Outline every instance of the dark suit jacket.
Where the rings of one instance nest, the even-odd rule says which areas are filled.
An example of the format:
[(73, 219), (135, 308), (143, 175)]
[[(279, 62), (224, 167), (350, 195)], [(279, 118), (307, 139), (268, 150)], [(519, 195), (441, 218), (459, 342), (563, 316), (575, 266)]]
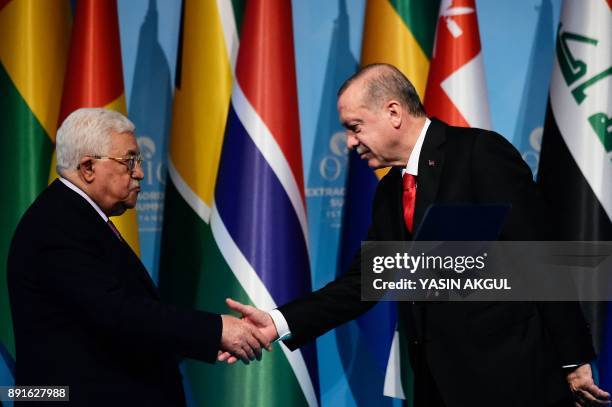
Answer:
[(141, 262), (127, 244), (121, 242), (92, 206), (82, 197), (57, 180), (40, 195), (23, 216), (15, 232), (8, 258), (8, 283), (16, 343), (16, 385), (55, 385), (70, 386), (70, 398), (74, 405), (105, 405), (173, 406), (185, 404), (178, 363), (180, 355), (214, 363), (220, 340), (222, 327), (220, 316), (195, 310), (183, 310), (161, 303), (155, 286)]
[[(569, 395), (561, 366), (592, 360), (594, 356), (589, 329), (577, 303), (413, 303), (404, 302), (399, 305), (400, 317), (406, 322), (408, 336), (413, 344), (418, 343), (431, 374), (447, 406), (544, 406)], [(428, 206), (433, 203), (510, 203), (512, 207), (500, 238), (505, 240), (540, 240), (549, 238), (542, 224), (544, 211), (529, 170), (516, 150), (501, 135), (483, 130), (452, 127), (432, 118), (420, 155), (414, 225), (416, 230)], [(293, 336), (288, 345), (292, 349), (361, 314), (374, 304), (360, 301), (359, 254), (348, 273), (315, 293), (279, 308), (287, 321)], [(379, 183), (374, 200), (372, 220), (368, 240), (390, 241), (412, 239), (403, 222), (401, 168), (393, 168)], [(436, 165), (428, 165), (431, 159)]]

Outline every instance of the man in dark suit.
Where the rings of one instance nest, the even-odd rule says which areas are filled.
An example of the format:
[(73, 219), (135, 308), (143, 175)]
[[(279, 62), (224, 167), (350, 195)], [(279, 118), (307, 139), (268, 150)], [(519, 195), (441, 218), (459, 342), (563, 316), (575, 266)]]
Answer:
[(56, 148), (59, 178), (44, 190), (23, 216), (15, 232), (8, 258), (8, 283), (16, 343), (16, 385), (69, 386), (70, 399), (74, 405), (106, 405), (176, 406), (185, 404), (181, 375), (178, 368), (179, 357), (188, 357), (214, 364), (219, 349), (236, 352), (245, 363), (261, 356), (261, 347), (269, 347), (269, 342), (256, 328), (234, 317), (178, 308), (161, 302), (155, 285), (137, 256), (125, 241), (108, 217), (117, 216), (135, 205), (143, 176), (142, 161), (133, 131), (134, 125), (119, 113), (103, 109), (79, 109), (69, 116), (58, 131)]
[[(540, 240), (547, 237), (541, 226), (543, 210), (529, 170), (515, 149), (501, 135), (485, 130), (451, 127), (436, 119), (428, 119), (412, 84), (394, 67), (382, 64), (367, 66), (348, 80), (339, 91), (338, 108), (341, 120), (347, 131), (347, 144), (374, 168), (392, 166), (390, 172), (380, 181), (374, 200), (371, 226), (367, 240), (390, 241), (409, 240), (422, 220), (427, 207), (434, 203), (508, 203), (512, 206), (500, 238), (507, 240)], [(557, 406), (574, 405), (574, 396), (579, 403), (609, 404), (609, 395), (594, 384), (589, 363), (594, 357), (589, 329), (577, 303), (417, 303), (402, 302), (399, 306), (400, 316), (405, 322), (416, 384), (415, 403), (417, 407), (428, 406)], [(258, 327), (271, 339), (280, 337), (292, 350), (364, 312), (374, 304), (361, 301), (360, 259), (358, 254), (349, 272), (320, 290), (268, 313), (228, 300), (228, 305)], [(220, 360), (235, 361), (228, 353), (220, 355)]]

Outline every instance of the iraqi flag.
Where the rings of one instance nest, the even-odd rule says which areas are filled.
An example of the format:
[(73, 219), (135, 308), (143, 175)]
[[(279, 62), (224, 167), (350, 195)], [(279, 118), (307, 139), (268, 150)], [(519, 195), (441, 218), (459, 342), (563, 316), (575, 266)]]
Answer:
[[(554, 221), (558, 228), (558, 239), (563, 240), (612, 241), (612, 9), (612, 0), (566, 0), (563, 5), (556, 41), (556, 56), (554, 60), (539, 168), (538, 180)], [(605, 303), (583, 303), (586, 316), (591, 324), (596, 350), (599, 355), (597, 365), (599, 369), (601, 386), (607, 390), (612, 389), (612, 310)]]

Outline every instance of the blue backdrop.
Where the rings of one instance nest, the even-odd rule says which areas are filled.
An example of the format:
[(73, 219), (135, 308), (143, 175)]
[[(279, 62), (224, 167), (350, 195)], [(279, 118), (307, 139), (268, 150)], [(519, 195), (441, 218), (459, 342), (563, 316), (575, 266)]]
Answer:
[[(302, 144), (309, 222), (313, 288), (319, 288), (335, 277), (347, 170), (347, 153), (335, 108), (335, 94), (340, 83), (355, 70), (359, 62), (365, 6), (365, 0), (293, 0), (293, 17)], [(168, 139), (180, 17), (180, 1), (156, 0), (118, 0), (124, 75), (129, 116), (136, 124), (139, 143), (147, 161), (145, 168), (146, 177), (138, 204), (142, 259), (153, 277), (157, 277), (160, 232)], [(477, 1), (479, 23), (493, 128), (514, 143), (534, 171), (537, 167), (546, 100), (554, 50), (554, 37), (561, 6), (561, 0), (518, 0), (510, 2)], [(356, 389), (354, 375), (347, 375), (347, 366), (341, 359), (335, 330), (317, 340), (322, 405), (347, 406), (368, 403)]]

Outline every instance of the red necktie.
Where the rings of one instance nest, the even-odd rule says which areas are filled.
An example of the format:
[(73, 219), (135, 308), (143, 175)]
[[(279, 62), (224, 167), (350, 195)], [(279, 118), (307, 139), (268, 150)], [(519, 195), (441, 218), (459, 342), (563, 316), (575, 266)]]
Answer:
[(413, 223), (414, 211), (416, 195), (416, 181), (415, 176), (406, 172), (403, 176), (403, 213), (406, 226), (407, 229), (411, 234), (413, 230)]
[(123, 239), (120, 233), (112, 221), (109, 219), (107, 222), (107, 223), (110, 228), (121, 242), (123, 242)]

